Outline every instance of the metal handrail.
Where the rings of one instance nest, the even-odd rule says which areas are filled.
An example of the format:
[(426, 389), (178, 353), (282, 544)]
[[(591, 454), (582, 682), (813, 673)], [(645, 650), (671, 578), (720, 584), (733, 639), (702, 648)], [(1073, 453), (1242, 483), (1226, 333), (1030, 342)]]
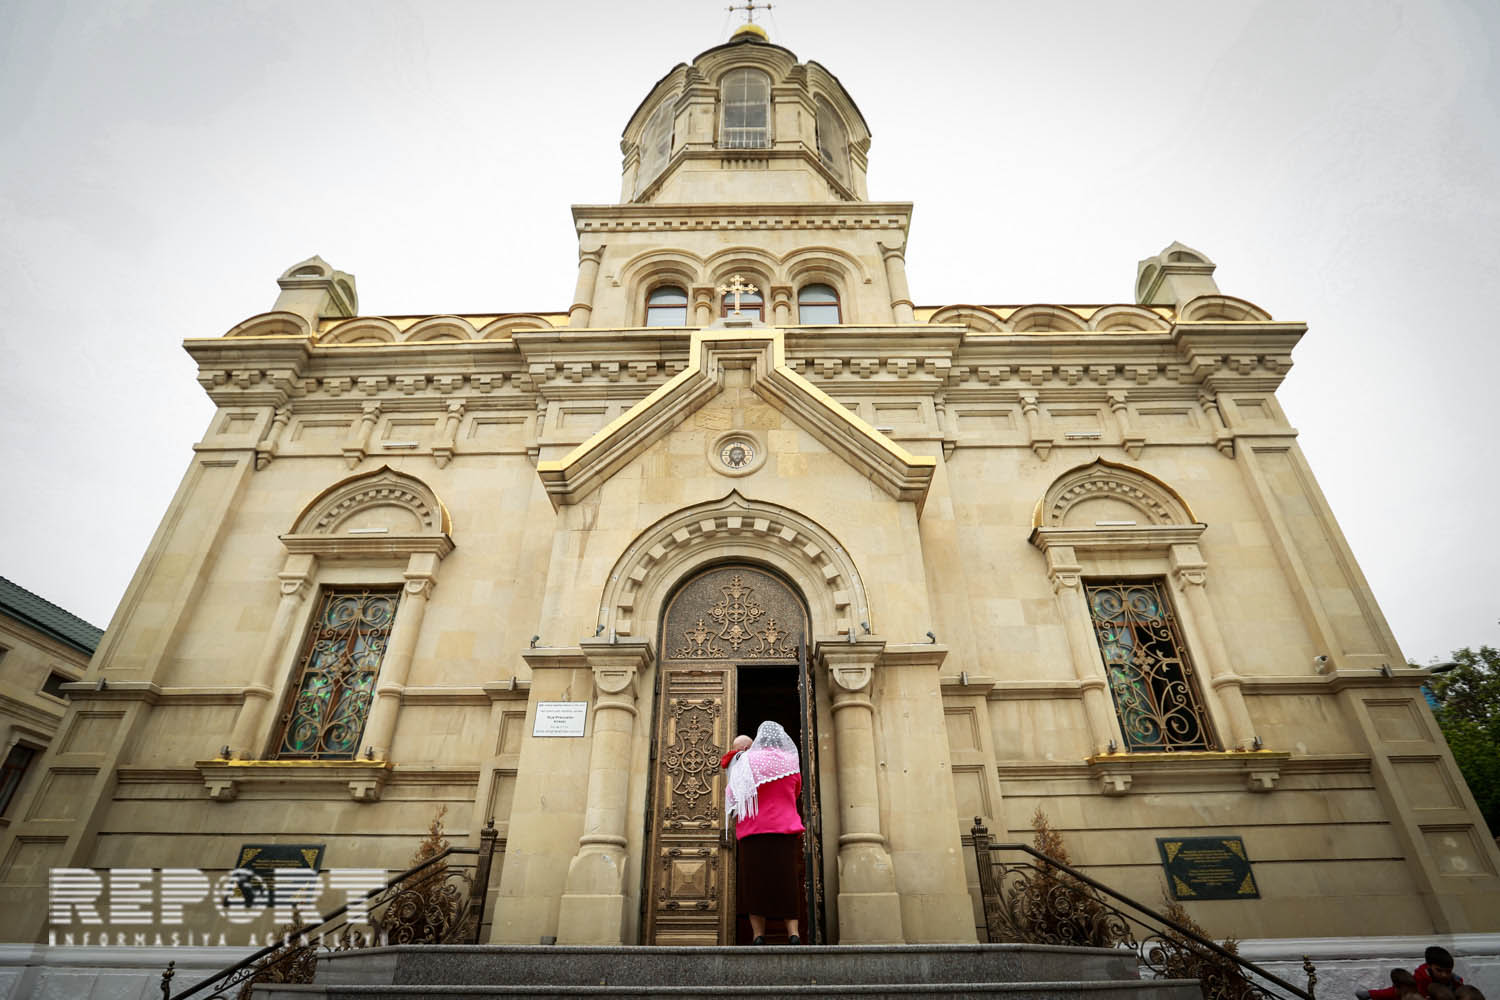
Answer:
[[(201, 992), (207, 988), (251, 967), (291, 942), (316, 935), (312, 933), (324, 928), (346, 914), (352, 904), (347, 902), (315, 923), (310, 923), (294, 929), (247, 957), (207, 977), (180, 993), (172, 994), (170, 984), (175, 975), (175, 961), (170, 962), (162, 975), (160, 988), (163, 1000), (184, 1000)], [(454, 855), (473, 855), (477, 857), (476, 870), (485, 866), (481, 848), (450, 846), (431, 858), (390, 878), (382, 885), (367, 891), (362, 899), (367, 900), (391, 889)], [(492, 857), (495, 839), (493, 824), (483, 831), (482, 840), (487, 842)], [(482, 918), (483, 897), (477, 901), (480, 909), (478, 917)], [(479, 920), (475, 921), (476, 934)], [(475, 902), (471, 899), (470, 910)]]
[(1304, 957), (1304, 967), (1309, 971), (1309, 990), (1303, 990), (1166, 916), (1096, 880), (1071, 866), (1022, 843), (990, 843), (987, 829), (981, 824), (981, 817), (975, 817), (975, 825), (971, 830), (982, 877), (982, 886), (993, 881), (994, 875), (986, 870), (986, 860), (979, 852), (1019, 851), (1061, 871), (1080, 882), (1110, 897), (1198, 945), (1304, 1000), (1315, 1000), (1313, 989), (1317, 978)]

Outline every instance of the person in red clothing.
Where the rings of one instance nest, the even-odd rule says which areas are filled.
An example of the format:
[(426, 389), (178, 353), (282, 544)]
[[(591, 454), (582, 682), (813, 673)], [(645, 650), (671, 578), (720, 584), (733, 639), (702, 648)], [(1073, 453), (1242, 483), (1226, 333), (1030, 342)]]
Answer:
[[(1453, 990), (1464, 981), (1454, 974), (1454, 960), (1450, 952), (1439, 946), (1430, 946), (1425, 951), (1423, 964), (1417, 968), (1413, 978), (1417, 989), (1425, 997), (1432, 998), (1431, 986), (1436, 985), (1442, 987), (1444, 992)], [(1401, 994), (1399, 988), (1394, 985), (1392, 987), (1372, 990), (1356, 989), (1356, 996), (1361, 1000), (1399, 1000)]]
[[(790, 945), (800, 944), (797, 906), (800, 888), (795, 873), (804, 827), (797, 808), (801, 789), (800, 760), (796, 746), (781, 725), (768, 720), (760, 724), (754, 741), (743, 749), (731, 749), (720, 762), (728, 767), (725, 796), (726, 822), (734, 820), (737, 838), (740, 903), (748, 913), (755, 945), (763, 945), (767, 918), (784, 920)], [(748, 738), (740, 735), (733, 745), (741, 748)]]

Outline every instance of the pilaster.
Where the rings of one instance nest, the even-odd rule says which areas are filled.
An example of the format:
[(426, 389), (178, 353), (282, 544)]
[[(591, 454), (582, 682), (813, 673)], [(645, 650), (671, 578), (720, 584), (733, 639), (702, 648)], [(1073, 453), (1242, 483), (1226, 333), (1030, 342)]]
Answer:
[(595, 698), (584, 828), (577, 853), (569, 864), (559, 912), (557, 939), (562, 944), (623, 945), (626, 921), (627, 819), (630, 800), (630, 755), (638, 712), (638, 681), (654, 662), (650, 643), (645, 638), (626, 638), (613, 641), (585, 640), (580, 645), (593, 673)]
[(886, 838), (881, 834), (873, 703), (871, 697), (874, 670), (886, 646), (883, 640), (868, 639), (861, 641), (818, 641), (814, 655), (819, 668), (827, 672), (834, 719), (841, 832), (838, 843), (838, 939), (841, 944), (903, 943), (901, 900)]

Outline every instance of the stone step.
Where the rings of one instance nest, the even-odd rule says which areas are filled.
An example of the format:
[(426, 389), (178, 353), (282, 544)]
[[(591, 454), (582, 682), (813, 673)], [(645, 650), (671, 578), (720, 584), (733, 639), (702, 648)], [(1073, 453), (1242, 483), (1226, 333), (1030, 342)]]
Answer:
[(610, 997), (669, 998), (673, 1000), (719, 1000), (723, 998), (832, 998), (857, 997), (861, 1000), (918, 1000), (925, 997), (946, 1000), (1201, 1000), (1202, 995), (1196, 980), (1130, 981), (1100, 982), (979, 983), (738, 986), (564, 986), (550, 985), (510, 986), (348, 985), (344, 986), (302, 985), (256, 986), (253, 1000), (408, 1000), (419, 997), (446, 1000), (506, 1000), (510, 998), (553, 998)]
[(669, 987), (971, 983), (1099, 982), (1138, 979), (1136, 956), (1119, 950), (1018, 944), (978, 945), (713, 947), (396, 946), (322, 955), (316, 980), (326, 985), (528, 985)]

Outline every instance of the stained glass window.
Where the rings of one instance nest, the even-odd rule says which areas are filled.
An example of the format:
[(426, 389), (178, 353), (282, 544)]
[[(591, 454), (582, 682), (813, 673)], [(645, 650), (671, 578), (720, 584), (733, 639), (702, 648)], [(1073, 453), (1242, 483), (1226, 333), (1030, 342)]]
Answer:
[(356, 754), (373, 699), (375, 684), (395, 616), (400, 593), (399, 587), (386, 590), (360, 589), (326, 589), (305, 643), (298, 674), (282, 717), (282, 733), (275, 756), (281, 759), (352, 759)]
[(1163, 580), (1138, 581), (1084, 581), (1094, 631), (1104, 659), (1110, 688), (1128, 751), (1214, 750), (1214, 741), (1179, 626), (1169, 602)]

